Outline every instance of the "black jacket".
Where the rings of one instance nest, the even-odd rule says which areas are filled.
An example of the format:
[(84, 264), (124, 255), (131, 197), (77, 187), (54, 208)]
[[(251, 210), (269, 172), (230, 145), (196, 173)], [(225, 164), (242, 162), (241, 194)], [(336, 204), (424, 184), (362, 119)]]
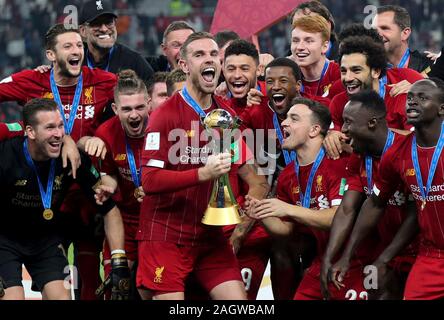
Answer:
[(167, 72), (171, 71), (167, 58), (163, 55), (159, 55), (161, 56), (150, 56), (146, 57), (147, 62), (151, 65), (155, 73), (156, 72)]
[(421, 53), (416, 50), (410, 52), (410, 58), (408, 68), (412, 69), (419, 72), (419, 73), (423, 73), (428, 74), (430, 71), (430, 69), (432, 62), (429, 58), (426, 57), (426, 55)]
[[(431, 70), (429, 74), (427, 75), (430, 77), (436, 77), (441, 79), (444, 80), (444, 58), (442, 54), (431, 67)], [(444, 47), (443, 47), (441, 52), (443, 52), (444, 51)]]
[[(120, 43), (116, 43), (113, 51), (109, 65), (108, 71), (116, 74), (120, 71), (126, 69), (130, 69), (134, 70), (139, 77), (146, 82), (153, 77), (154, 72), (151, 66), (139, 53)], [(105, 60), (98, 64), (94, 64), (93, 67), (99, 68), (105, 70), (108, 64), (109, 56)], [(87, 65), (87, 46), (85, 43), (85, 54), (84, 65)], [(89, 59), (92, 60), (91, 56)]]

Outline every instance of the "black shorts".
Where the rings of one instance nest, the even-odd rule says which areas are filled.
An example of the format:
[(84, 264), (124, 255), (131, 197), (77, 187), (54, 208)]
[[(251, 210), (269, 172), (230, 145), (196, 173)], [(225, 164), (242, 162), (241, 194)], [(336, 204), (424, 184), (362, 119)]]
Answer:
[(49, 282), (57, 280), (63, 280), (69, 276), (68, 261), (60, 238), (55, 236), (51, 237), (47, 236), (37, 239), (17, 240), (0, 234), (0, 276), (5, 281), (6, 288), (16, 286), (23, 286), (22, 281), (22, 266), (24, 264), (33, 281), (32, 290), (37, 291), (42, 291), (44, 286)]

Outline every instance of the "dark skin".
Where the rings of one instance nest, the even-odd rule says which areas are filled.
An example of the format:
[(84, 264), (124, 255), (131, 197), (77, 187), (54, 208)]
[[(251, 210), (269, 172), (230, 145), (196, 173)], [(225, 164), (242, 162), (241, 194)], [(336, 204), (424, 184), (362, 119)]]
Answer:
[[(415, 126), (415, 132), (417, 140), (417, 144), (423, 147), (432, 147), (436, 145), (438, 141), (441, 129), (441, 124), (444, 118), (444, 100), (440, 96), (441, 89), (437, 88), (435, 84), (429, 80), (422, 80), (415, 83), (410, 90), (407, 98), (406, 111), (408, 122)], [(348, 269), (351, 258), (360, 242), (375, 228), (377, 223), (384, 212), (386, 205), (377, 195), (374, 194), (365, 201), (362, 207), (348, 243), (341, 258), (331, 269), (331, 278), (335, 285), (339, 286)], [(413, 212), (415, 210), (408, 210), (408, 217), (403, 223), (400, 229), (390, 245), (374, 263), (383, 273), (387, 263), (393, 257), (418, 234), (418, 226), (416, 216)]]
[[(354, 151), (359, 153), (370, 154), (376, 157), (380, 157), (383, 151), (388, 132), (388, 130), (384, 115), (362, 108), (360, 102), (352, 102), (344, 110), (343, 114), (344, 122), (342, 129), (342, 133), (353, 140)], [(339, 253), (351, 231), (360, 207), (366, 194), (352, 190), (348, 190), (345, 194), (341, 204), (335, 214), (330, 232), (329, 242), (326, 251), (321, 268), (321, 290), (324, 298), (329, 299), (330, 295), (328, 284), (331, 280), (330, 278), (333, 258)], [(339, 284), (338, 289), (343, 285)]]

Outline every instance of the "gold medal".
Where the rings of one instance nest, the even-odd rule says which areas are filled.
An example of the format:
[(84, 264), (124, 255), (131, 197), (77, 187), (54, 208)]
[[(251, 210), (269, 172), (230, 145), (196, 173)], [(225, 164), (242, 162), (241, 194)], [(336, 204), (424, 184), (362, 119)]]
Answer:
[(144, 192), (139, 188), (135, 188), (134, 193), (134, 197), (137, 199), (142, 198), (144, 196)]
[(43, 218), (46, 220), (51, 220), (53, 218), (54, 214), (52, 210), (48, 208), (49, 209), (45, 209), (43, 212)]
[(424, 209), (426, 205), (426, 201), (424, 200), (423, 199), (421, 206), (421, 210), (425, 210)]

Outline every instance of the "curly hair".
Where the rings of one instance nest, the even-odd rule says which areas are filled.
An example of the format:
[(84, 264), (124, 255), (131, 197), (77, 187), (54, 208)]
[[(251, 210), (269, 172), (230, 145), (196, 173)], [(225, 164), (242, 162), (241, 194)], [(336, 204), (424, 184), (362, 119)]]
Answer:
[(387, 70), (387, 58), (385, 50), (383, 44), (375, 41), (371, 38), (367, 36), (350, 36), (343, 40), (341, 43), (339, 55), (339, 61), (341, 61), (343, 55), (349, 55), (355, 53), (360, 53), (366, 56), (367, 65), (372, 69), (381, 70), (380, 78), (385, 75)]

